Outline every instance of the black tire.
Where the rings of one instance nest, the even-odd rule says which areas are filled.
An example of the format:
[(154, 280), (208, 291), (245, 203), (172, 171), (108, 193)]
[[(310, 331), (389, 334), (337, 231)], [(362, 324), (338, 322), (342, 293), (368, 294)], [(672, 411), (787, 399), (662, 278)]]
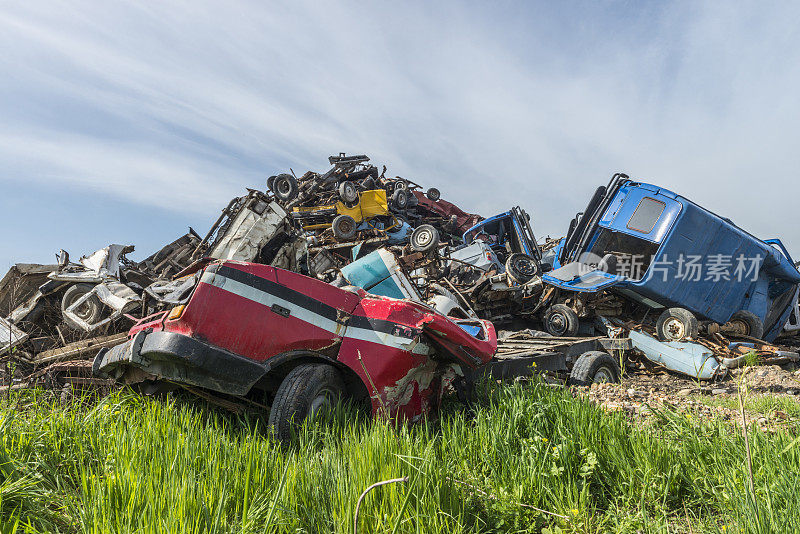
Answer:
[(321, 415), (319, 409), (331, 409), (344, 396), (345, 388), (343, 379), (339, 371), (330, 365), (321, 363), (306, 363), (297, 366), (289, 372), (280, 385), (276, 393), (270, 412), (268, 422), (274, 433), (275, 437), (284, 443), (290, 442), (293, 434), (307, 418)]
[(337, 216), (332, 223), (332, 230), (335, 237), (341, 240), (349, 240), (354, 238), (357, 233), (357, 225), (352, 216), (342, 214)]
[(759, 317), (753, 313), (745, 310), (741, 310), (733, 314), (728, 323), (735, 323), (735, 331), (744, 335), (760, 339), (764, 336), (764, 327), (763, 323)]
[(338, 195), (342, 202), (346, 204), (351, 204), (356, 203), (359, 199), (358, 189), (354, 183), (349, 181), (345, 181), (340, 183), (338, 187)]
[(435, 250), (438, 246), (440, 241), (440, 237), (438, 232), (434, 226), (425, 224), (418, 227), (412, 232), (410, 239), (411, 248), (415, 251), (425, 253)]
[(519, 253), (515, 253), (510, 255), (505, 264), (506, 272), (513, 281), (519, 284), (524, 284), (539, 274), (539, 267), (536, 261), (531, 257), (525, 254)]
[(268, 190), (274, 192), (274, 184), (276, 177), (274, 175), (267, 178), (267, 186)]
[(544, 315), (543, 320), (545, 330), (552, 335), (556, 337), (573, 337), (577, 335), (580, 323), (576, 312), (564, 304), (555, 304), (548, 309)]
[(662, 313), (656, 323), (656, 331), (659, 339), (666, 342), (677, 341), (681, 341), (690, 338), (696, 338), (699, 332), (699, 326), (697, 318), (688, 310), (681, 308), (669, 308)]
[(428, 199), (435, 202), (439, 200), (441, 195), (439, 190), (436, 188), (431, 188), (427, 190), (426, 195)]
[[(61, 306), (63, 322), (70, 328), (76, 330), (84, 330), (81, 326), (66, 316), (64, 312), (78, 300), (88, 293), (92, 291), (95, 286), (87, 283), (81, 283), (73, 285), (66, 290), (62, 298)], [(86, 323), (92, 324), (98, 322), (102, 317), (104, 312), (102, 303), (94, 294), (73, 312)]]
[(290, 174), (278, 174), (273, 181), (273, 192), (278, 199), (282, 201), (291, 201), (298, 195), (298, 185), (295, 177)]
[(401, 210), (405, 210), (408, 205), (409, 197), (409, 192), (405, 189), (396, 189), (392, 196), (392, 202), (395, 207)]
[(594, 383), (601, 383), (605, 382), (616, 383), (620, 383), (620, 374), (619, 365), (612, 356), (605, 352), (599, 351), (590, 351), (581, 355), (576, 361), (570, 374), (568, 382), (570, 385), (585, 386), (589, 386)]

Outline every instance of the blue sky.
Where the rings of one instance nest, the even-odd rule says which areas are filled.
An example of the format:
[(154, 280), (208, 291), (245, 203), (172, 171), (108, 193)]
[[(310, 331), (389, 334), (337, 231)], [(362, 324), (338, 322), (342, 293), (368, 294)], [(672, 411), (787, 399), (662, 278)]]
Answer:
[(138, 260), (183, 233), (190, 225), (203, 234), (229, 200), (247, 187), (263, 188), (266, 176), (292, 168), (297, 172), (327, 169), (327, 155), (341, 151), (366, 153), (394, 174), (440, 188), (445, 198), (487, 216), (519, 203), (532, 214), (536, 234), (561, 235), (596, 187), (618, 171), (675, 190), (763, 238), (779, 236), (800, 257), (797, 174), (800, 164), (800, 3), (495, 2), (294, 2), (283, 4), (260, 2), (0, 2), (0, 223), (0, 270), (16, 262), (49, 262), (60, 247), (77, 257), (111, 243), (136, 244)]

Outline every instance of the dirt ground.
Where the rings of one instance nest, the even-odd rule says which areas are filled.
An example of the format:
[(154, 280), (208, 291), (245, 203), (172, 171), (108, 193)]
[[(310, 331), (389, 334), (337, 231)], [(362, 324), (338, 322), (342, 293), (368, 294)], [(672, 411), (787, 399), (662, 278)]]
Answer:
[(646, 419), (652, 417), (661, 406), (703, 417), (718, 417), (727, 421), (741, 423), (738, 392), (742, 391), (748, 422), (756, 422), (764, 431), (775, 431), (781, 428), (800, 429), (800, 370), (797, 364), (746, 367), (732, 370), (724, 380), (716, 382), (700, 382), (671, 372), (648, 369), (635, 362), (627, 366), (620, 384), (595, 384), (588, 388), (578, 388), (578, 394), (587, 395), (590, 400), (599, 404), (609, 411), (623, 411), (634, 419)]

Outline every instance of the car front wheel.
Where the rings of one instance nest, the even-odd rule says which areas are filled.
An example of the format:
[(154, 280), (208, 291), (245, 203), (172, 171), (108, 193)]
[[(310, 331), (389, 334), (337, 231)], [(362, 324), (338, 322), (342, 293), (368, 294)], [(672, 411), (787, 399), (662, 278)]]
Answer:
[(269, 423), (277, 439), (285, 443), (289, 442), (292, 436), (306, 419), (323, 419), (331, 414), (334, 407), (344, 395), (345, 388), (341, 374), (335, 367), (322, 363), (304, 363), (292, 369), (282, 382), (276, 393), (269, 417)]

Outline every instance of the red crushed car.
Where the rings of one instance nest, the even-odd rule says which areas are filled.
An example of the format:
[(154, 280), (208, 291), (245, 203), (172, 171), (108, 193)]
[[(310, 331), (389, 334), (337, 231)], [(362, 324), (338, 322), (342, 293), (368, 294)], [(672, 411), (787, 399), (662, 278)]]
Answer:
[(454, 204), (439, 198), (432, 200), (425, 194), (420, 191), (412, 191), (418, 204), (417, 210), (421, 212), (427, 217), (442, 217), (443, 219), (452, 221), (451, 231), (459, 236), (483, 220), (480, 215), (465, 212)]
[(352, 287), (339, 288), (309, 277), (270, 266), (234, 261), (216, 261), (185, 277), (182, 285), (190, 287), (184, 302), (171, 309), (143, 319), (130, 330), (127, 342), (99, 353), (93, 364), (94, 373), (131, 383), (153, 380), (165, 380), (236, 396), (246, 395), (255, 389), (267, 392), (272, 400), (269, 421), (280, 439), (289, 439), (293, 425), (347, 395), (355, 400), (370, 398), (373, 414), (385, 410), (389, 416), (414, 421), (436, 407), (446, 387), (467, 368), (472, 370), (488, 362), (497, 349), (496, 333), (491, 322), (475, 320), (455, 321), (419, 303), (367, 294), (363, 289)]

